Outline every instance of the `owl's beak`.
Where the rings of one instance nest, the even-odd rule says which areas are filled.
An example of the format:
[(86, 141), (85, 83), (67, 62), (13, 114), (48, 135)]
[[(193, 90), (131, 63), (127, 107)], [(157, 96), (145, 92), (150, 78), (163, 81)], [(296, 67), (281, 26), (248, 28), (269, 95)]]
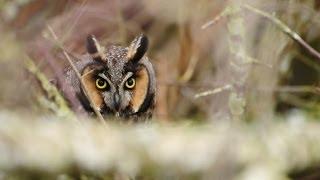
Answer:
[(113, 99), (113, 105), (114, 109), (118, 111), (120, 107), (120, 97), (118, 93), (115, 93)]

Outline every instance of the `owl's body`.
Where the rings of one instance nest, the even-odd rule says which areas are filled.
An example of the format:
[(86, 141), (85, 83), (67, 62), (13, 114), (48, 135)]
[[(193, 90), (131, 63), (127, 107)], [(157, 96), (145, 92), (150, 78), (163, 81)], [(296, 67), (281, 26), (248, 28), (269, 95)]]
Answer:
[(103, 116), (117, 116), (124, 120), (132, 120), (137, 121), (149, 119), (151, 117), (155, 102), (156, 81), (153, 67), (148, 58), (144, 55), (147, 49), (148, 41), (146, 37), (142, 35), (136, 38), (130, 45), (129, 47), (125, 47), (112, 45), (105, 47), (100, 46), (98, 42), (93, 36), (89, 36), (87, 40), (87, 49), (88, 53), (77, 65), (78, 71), (81, 73), (82, 83), (81, 85), (79, 78), (77, 78), (74, 71), (70, 69), (67, 73), (68, 80), (69, 80), (81, 102), (86, 110), (92, 111), (92, 107), (87, 99), (90, 98), (95, 107), (98, 109)]

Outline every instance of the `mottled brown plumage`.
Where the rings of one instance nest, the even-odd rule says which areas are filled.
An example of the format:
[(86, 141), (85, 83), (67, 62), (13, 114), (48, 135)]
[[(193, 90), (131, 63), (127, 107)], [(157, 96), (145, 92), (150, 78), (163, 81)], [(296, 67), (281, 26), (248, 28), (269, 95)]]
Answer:
[[(146, 36), (142, 35), (135, 38), (128, 47), (112, 45), (105, 47), (101, 46), (95, 37), (91, 35), (87, 37), (87, 48), (88, 54), (76, 65), (79, 71), (84, 84), (82, 85), (75, 75), (75, 73), (70, 69), (67, 73), (68, 80), (74, 88), (76, 93), (86, 110), (90, 112), (93, 110), (88, 101), (89, 96), (102, 115), (107, 116), (111, 115), (119, 117), (124, 120), (132, 120), (137, 121), (149, 119), (151, 117), (155, 102), (156, 81), (153, 67), (149, 60), (145, 55), (148, 45), (148, 40)], [(84, 91), (88, 92), (86, 97)]]

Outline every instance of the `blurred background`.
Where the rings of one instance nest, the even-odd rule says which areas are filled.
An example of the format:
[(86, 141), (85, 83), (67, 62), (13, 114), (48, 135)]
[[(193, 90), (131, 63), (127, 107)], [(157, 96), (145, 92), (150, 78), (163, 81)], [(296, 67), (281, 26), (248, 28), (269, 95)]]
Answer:
[[(139, 174), (140, 168), (162, 179), (174, 179), (175, 175), (183, 172), (189, 179), (231, 179), (233, 173), (254, 178), (268, 174), (269, 179), (287, 179), (287, 173), (297, 177), (313, 170), (319, 173), (320, 129), (318, 122), (320, 115), (320, 56), (317, 52), (320, 48), (320, 0), (189, 0), (38, 0), (0, 0), (0, 178), (5, 177), (1, 171), (3, 167), (16, 170), (20, 173), (31, 170), (26, 179), (34, 179), (37, 175), (32, 168), (51, 173), (64, 169), (75, 174), (77, 170), (83, 168), (89, 172), (98, 172), (112, 169)], [(81, 117), (82, 112), (76, 108), (79, 103), (74, 95), (68, 91), (61, 92), (65, 87), (65, 71), (68, 65), (63, 49), (76, 63), (85, 52), (85, 40), (88, 34), (94, 34), (104, 45), (113, 43), (125, 46), (141, 33), (145, 33), (149, 37), (150, 47), (147, 53), (156, 70), (157, 80), (157, 103), (154, 117), (156, 122), (184, 122), (175, 129), (162, 129), (155, 126), (154, 130), (117, 129), (107, 132), (99, 124), (87, 127), (88, 132), (83, 137), (83, 129), (65, 124), (49, 124), (57, 118), (66, 119), (74, 112)], [(26, 120), (20, 117), (31, 117), (51, 122), (47, 124), (23, 124), (15, 123), (15, 119)], [(218, 126), (218, 122), (236, 122), (234, 126)], [(184, 129), (185, 122), (194, 125), (191, 129)], [(195, 172), (196, 176), (187, 176)], [(274, 175), (282, 174), (281, 178)], [(319, 179), (319, 174), (313, 179)]]
[[(235, 1), (213, 0), (174, 0), (170, 1), (150, 0), (59, 0), (55, 1), (43, 0), (1, 0), (0, 5), (0, 32), (1, 36), (0, 47), (0, 109), (37, 115), (55, 113), (52, 97), (42, 85), (35, 73), (30, 73), (30, 60), (34, 63), (37, 72), (42, 73), (49, 83), (59, 89), (63, 80), (63, 71), (68, 64), (61, 51), (52, 40), (48, 27), (54, 31), (59, 42), (74, 59), (85, 53), (85, 39), (88, 34), (94, 34), (105, 44), (114, 43), (126, 46), (137, 35), (143, 32), (149, 37), (151, 46), (148, 53), (156, 69), (158, 84), (156, 118), (162, 121), (192, 120), (198, 122), (212, 122), (231, 119), (232, 110), (231, 106), (239, 107), (245, 121), (272, 121), (277, 116), (300, 113), (317, 118), (319, 117), (319, 93), (318, 89), (320, 66), (320, 59), (311, 55), (308, 51), (297, 43), (280, 28), (269, 20), (247, 9), (235, 10), (233, 14), (219, 19), (213, 25), (203, 28), (206, 23), (211, 21), (229, 6), (236, 3), (248, 4), (280, 19), (315, 49), (320, 49), (319, 1), (315, 0), (275, 0)], [(201, 93), (218, 89), (218, 93), (202, 96)], [(233, 104), (231, 94), (235, 94), (239, 101)], [(66, 98), (69, 104), (72, 95)]]
[[(255, 120), (268, 121), (278, 115), (282, 116), (292, 112), (302, 112), (315, 117), (319, 117), (319, 98), (317, 88), (319, 78), (320, 60), (313, 56), (270, 21), (246, 9), (236, 12), (236, 16), (241, 22), (232, 28), (232, 16), (222, 17), (213, 25), (206, 28), (201, 28), (204, 24), (212, 20), (228, 6), (237, 1), (209, 0), (192, 1), (186, 0), (177, 0), (165, 2), (158, 0), (108, 0), (104, 1), (68, 0), (49, 1), (41, 0), (5, 0), (0, 2), (1, 61), (1, 72), (0, 105), (2, 109), (33, 113), (52, 113), (52, 108), (44, 99), (51, 100), (40, 85), (38, 79), (26, 71), (25, 62), (27, 56), (45, 76), (52, 85), (59, 87), (63, 78), (63, 70), (68, 64), (61, 52), (50, 39), (49, 26), (56, 34), (59, 41), (67, 51), (76, 58), (85, 53), (85, 39), (88, 34), (95, 34), (104, 44), (113, 43), (126, 45), (137, 35), (143, 32), (150, 38), (151, 46), (148, 52), (156, 69), (158, 81), (158, 85), (156, 117), (164, 121), (177, 121), (183, 119), (198, 121), (217, 121), (228, 118), (230, 111), (228, 104), (230, 91), (227, 89), (212, 95), (196, 98), (197, 94), (230, 85), (237, 84), (234, 91), (241, 94), (246, 102), (244, 115), (247, 121)], [(281, 1), (274, 0), (270, 1), (243, 1), (255, 7), (274, 15), (296, 32), (314, 48), (319, 49), (319, 28), (318, 15), (319, 1), (311, 0), (295, 1), (291, 0)], [(235, 44), (236, 51), (243, 51), (244, 55), (256, 61), (241, 63), (232, 50)], [(233, 60), (236, 65), (236, 69), (232, 67)], [(240, 34), (232, 34), (234, 29)]]

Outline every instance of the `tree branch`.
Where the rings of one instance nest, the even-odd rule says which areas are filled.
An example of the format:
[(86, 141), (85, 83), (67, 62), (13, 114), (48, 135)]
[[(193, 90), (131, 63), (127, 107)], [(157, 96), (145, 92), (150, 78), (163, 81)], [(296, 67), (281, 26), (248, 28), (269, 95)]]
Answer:
[(312, 47), (305, 41), (299, 35), (299, 34), (295, 32), (291, 29), (284, 23), (280, 20), (274, 16), (256, 8), (251, 6), (247, 4), (246, 4), (242, 6), (242, 7), (252, 12), (265, 18), (269, 20), (273, 23), (279, 28), (286, 34), (295, 41), (308, 51), (309, 53), (315, 57), (320, 61), (320, 53)]

